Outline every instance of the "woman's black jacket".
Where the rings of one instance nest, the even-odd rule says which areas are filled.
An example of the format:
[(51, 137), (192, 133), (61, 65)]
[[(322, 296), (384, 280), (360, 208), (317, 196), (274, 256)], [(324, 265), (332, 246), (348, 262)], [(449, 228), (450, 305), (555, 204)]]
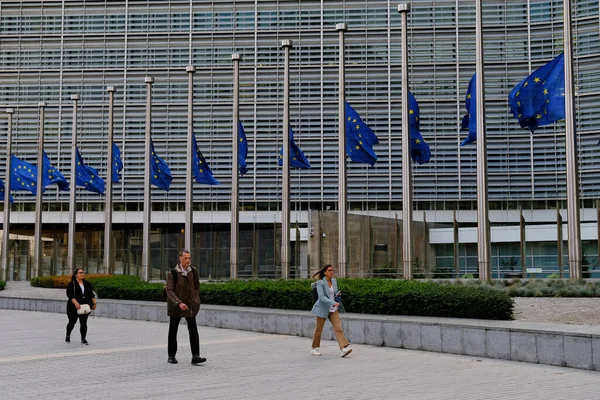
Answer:
[(71, 281), (66, 290), (66, 294), (68, 298), (67, 309), (67, 314), (77, 314), (77, 310), (75, 306), (72, 301), (74, 297), (79, 304), (89, 304), (91, 308), (93, 304), (93, 298), (95, 297), (92, 286), (88, 281), (84, 279), (83, 282), (85, 293), (83, 293), (79, 284), (76, 280)]

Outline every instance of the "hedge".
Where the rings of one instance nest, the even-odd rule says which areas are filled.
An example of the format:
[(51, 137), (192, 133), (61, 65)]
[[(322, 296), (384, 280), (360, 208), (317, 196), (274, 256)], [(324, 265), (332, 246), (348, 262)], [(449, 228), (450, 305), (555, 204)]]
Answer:
[(0, 281), (0, 290), (4, 290), (6, 286), (6, 282), (1, 280)]
[[(100, 274), (88, 274), (85, 279), (90, 282), (99, 298), (104, 298), (128, 300), (165, 301), (164, 290), (164, 285), (161, 283), (146, 283), (136, 276)], [(71, 275), (64, 276), (52, 276), (32, 278), (30, 282), (31, 286), (49, 288), (66, 288), (71, 281)]]
[(142, 281), (138, 276), (121, 276), (113, 276), (106, 278), (98, 278), (91, 282), (99, 298), (104, 298), (128, 300), (157, 301), (165, 301), (164, 288), (164, 284), (160, 283), (149, 283)]
[[(35, 277), (30, 280), (30, 285), (34, 287), (53, 288), (61, 288), (65, 289), (71, 281), (71, 275), (65, 275), (63, 276), (51, 276)], [(113, 275), (103, 274), (90, 274), (85, 276), (85, 279), (93, 283), (96, 279), (101, 278), (106, 278), (113, 277)]]
[[(413, 281), (374, 279), (338, 279), (338, 286), (342, 293), (342, 301), (347, 312), (370, 314), (399, 315), (510, 320), (513, 315), (514, 303), (511, 297), (506, 293), (481, 287), (440, 285), (436, 283)], [(297, 280), (287, 281), (230, 281), (222, 283), (202, 283), (200, 289), (202, 302), (209, 304), (301, 310), (310, 310), (313, 304), (310, 292), (310, 280)]]
[[(342, 293), (342, 301), (347, 312), (370, 314), (445, 317), (507, 320), (512, 319), (514, 303), (508, 293), (482, 286), (437, 284), (431, 282), (373, 279), (338, 279), (338, 285)], [(300, 310), (310, 310), (313, 305), (310, 286), (311, 280), (234, 280), (217, 283), (200, 283), (201, 303), (208, 304)], [(136, 276), (120, 276), (102, 275), (88, 277), (100, 299), (105, 298), (129, 300), (165, 301), (164, 288), (163, 283), (146, 283)], [(45, 277), (32, 279), (32, 286), (61, 287), (63, 280), (56, 277)]]

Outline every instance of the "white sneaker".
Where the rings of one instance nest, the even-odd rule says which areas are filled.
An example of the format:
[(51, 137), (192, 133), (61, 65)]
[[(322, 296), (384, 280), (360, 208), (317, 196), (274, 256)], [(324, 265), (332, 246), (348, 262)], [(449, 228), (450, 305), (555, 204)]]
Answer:
[(345, 357), (346, 356), (352, 352), (352, 348), (351, 348), (348, 346), (341, 350), (341, 357)]
[(321, 348), (313, 348), (311, 351), (311, 355), (316, 356), (321, 356), (320, 349)]

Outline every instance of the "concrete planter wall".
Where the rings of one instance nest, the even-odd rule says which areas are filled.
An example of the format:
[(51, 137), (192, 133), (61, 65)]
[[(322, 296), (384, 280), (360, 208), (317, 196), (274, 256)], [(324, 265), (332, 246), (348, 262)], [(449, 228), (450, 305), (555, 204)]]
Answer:
[[(343, 314), (342, 322), (345, 333), (351, 343), (373, 345), (501, 359), (600, 371), (600, 326), (583, 326), (505, 321), (476, 320), (420, 317)], [(244, 330), (264, 333), (312, 337), (316, 319), (307, 311), (282, 310), (208, 305), (203, 305), (197, 318), (199, 325), (220, 328)], [(166, 303), (100, 299), (93, 315), (99, 317), (167, 322)], [(65, 313), (66, 301), (62, 300), (0, 297), (0, 309), (5, 309)], [(326, 324), (322, 337), (331, 340), (335, 339), (330, 324)]]

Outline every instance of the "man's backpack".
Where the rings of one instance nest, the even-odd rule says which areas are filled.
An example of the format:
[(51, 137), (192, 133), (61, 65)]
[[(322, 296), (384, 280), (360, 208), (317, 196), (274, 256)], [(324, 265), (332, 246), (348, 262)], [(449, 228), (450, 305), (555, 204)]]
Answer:
[(312, 298), (313, 302), (316, 302), (318, 299), (318, 292), (317, 287), (318, 281), (316, 281), (311, 284), (311, 288)]

